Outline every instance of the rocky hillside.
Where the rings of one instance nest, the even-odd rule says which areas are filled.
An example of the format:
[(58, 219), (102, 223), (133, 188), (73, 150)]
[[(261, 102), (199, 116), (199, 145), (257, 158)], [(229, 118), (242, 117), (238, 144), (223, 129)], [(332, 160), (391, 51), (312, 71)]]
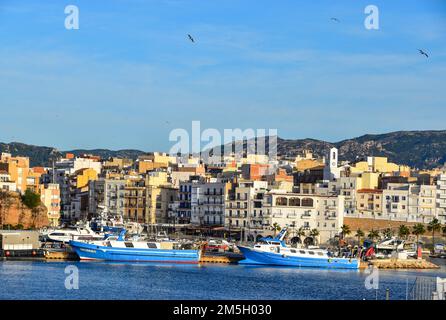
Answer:
[(20, 194), (14, 193), (0, 192), (0, 225), (9, 225), (13, 226), (22, 225), (24, 229), (33, 228), (39, 228), (50, 225), (49, 224), (46, 207), (42, 204), (33, 209), (30, 209), (23, 204), (20, 198)]
[(384, 156), (388, 157), (390, 161), (401, 164), (405, 164), (415, 168), (425, 169), (438, 167), (446, 164), (446, 130), (443, 131), (404, 131), (375, 135), (368, 135), (333, 143), (317, 140), (310, 139), (296, 140), (286, 140), (278, 139), (278, 153), (283, 154), (294, 155), (306, 149), (312, 150), (314, 154), (321, 156), (326, 155), (331, 147), (338, 147), (340, 160), (356, 161), (364, 159), (368, 156)]

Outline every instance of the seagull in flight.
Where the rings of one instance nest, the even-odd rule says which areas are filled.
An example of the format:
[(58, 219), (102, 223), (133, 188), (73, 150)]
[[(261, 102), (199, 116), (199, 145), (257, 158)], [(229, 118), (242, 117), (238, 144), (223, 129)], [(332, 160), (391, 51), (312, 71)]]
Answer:
[(331, 20), (339, 23), (340, 21), (340, 20), (334, 17), (332, 17)]
[(193, 38), (189, 33), (188, 35), (189, 39), (194, 43), (195, 42)]
[(429, 57), (427, 53), (420, 49), (419, 48), (419, 53), (426, 56), (427, 59)]

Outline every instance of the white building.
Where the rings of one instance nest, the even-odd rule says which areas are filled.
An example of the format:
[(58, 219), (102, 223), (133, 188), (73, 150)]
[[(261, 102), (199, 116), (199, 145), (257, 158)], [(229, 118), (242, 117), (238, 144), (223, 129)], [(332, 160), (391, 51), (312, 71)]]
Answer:
[(10, 175), (5, 171), (0, 171), (0, 191), (4, 191), (15, 192), (17, 191), (17, 185), (15, 182), (11, 181)]
[(324, 170), (324, 180), (331, 181), (340, 177), (340, 173), (341, 169), (338, 166), (338, 149), (336, 148), (332, 148), (331, 147), (329, 156), (327, 158), (326, 164)]
[(436, 202), (436, 214), (441, 223), (446, 223), (446, 174), (443, 174), (438, 176), (437, 181)]
[(225, 211), (225, 202), (227, 186), (227, 183), (219, 181), (214, 178), (207, 182), (200, 182), (196, 184), (197, 190), (192, 193), (191, 198), (191, 223), (197, 225), (224, 225)]
[(124, 217), (124, 204), (126, 180), (122, 179), (110, 179), (100, 178), (100, 179), (89, 182), (89, 200), (88, 209), (90, 214), (95, 215), (101, 213), (101, 208), (105, 208), (105, 209), (109, 216), (117, 216)]

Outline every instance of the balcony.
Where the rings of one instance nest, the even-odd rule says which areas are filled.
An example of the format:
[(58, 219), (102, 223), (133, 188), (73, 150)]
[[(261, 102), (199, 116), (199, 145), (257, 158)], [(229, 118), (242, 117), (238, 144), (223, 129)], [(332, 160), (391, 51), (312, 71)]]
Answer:
[(312, 217), (311, 214), (303, 214), (302, 216), (301, 214), (301, 219), (310, 219)]

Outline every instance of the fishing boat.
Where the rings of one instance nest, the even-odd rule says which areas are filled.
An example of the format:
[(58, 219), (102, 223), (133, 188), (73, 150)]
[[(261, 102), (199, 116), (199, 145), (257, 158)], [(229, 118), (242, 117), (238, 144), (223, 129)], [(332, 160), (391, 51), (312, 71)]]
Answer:
[(126, 230), (122, 230), (118, 237), (111, 236), (101, 241), (70, 241), (69, 243), (81, 260), (125, 261), (136, 262), (157, 262), (180, 263), (189, 263), (193, 264), (199, 262), (201, 255), (201, 250), (189, 249), (183, 249), (181, 244), (170, 241), (169, 242), (149, 241), (139, 241), (125, 240), (125, 234)]
[(343, 258), (333, 257), (328, 251), (320, 249), (291, 248), (286, 246), (284, 239), (287, 232), (287, 228), (283, 228), (281, 232), (274, 238), (269, 237), (260, 239), (258, 243), (251, 247), (245, 246), (237, 246), (246, 259), (239, 261), (239, 264), (269, 265), (280, 266), (311, 267), (345, 269), (358, 269), (360, 264), (359, 259), (353, 258)]

